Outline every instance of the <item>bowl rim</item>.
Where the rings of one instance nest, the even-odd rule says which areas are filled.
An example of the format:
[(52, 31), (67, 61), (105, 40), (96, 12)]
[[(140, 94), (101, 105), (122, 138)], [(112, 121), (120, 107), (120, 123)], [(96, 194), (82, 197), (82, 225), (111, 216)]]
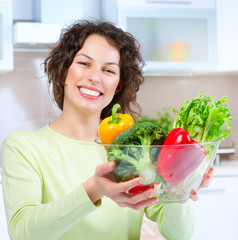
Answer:
[(114, 144), (110, 144), (102, 143), (98, 137), (96, 140), (95, 138), (95, 142), (100, 145), (107, 147), (113, 147), (111, 146), (116, 147), (158, 147), (162, 148), (169, 147), (167, 148), (176, 147), (185, 147), (194, 146), (195, 144), (197, 145), (204, 146), (212, 144), (214, 144), (218, 145), (220, 141), (220, 139), (214, 140), (209, 142), (201, 143), (196, 143), (182, 144), (166, 145), (148, 145), (150, 146), (144, 145), (126, 145)]

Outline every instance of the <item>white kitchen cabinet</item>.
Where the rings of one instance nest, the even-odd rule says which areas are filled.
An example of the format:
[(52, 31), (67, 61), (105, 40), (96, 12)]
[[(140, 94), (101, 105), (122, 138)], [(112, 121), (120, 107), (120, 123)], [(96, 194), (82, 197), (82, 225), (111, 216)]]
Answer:
[(12, 30), (12, 7), (11, 0), (0, 0), (0, 72), (2, 72), (9, 71), (13, 69), (13, 51)]
[(140, 49), (142, 56), (146, 63), (144, 70), (146, 75), (158, 75), (166, 73), (171, 74), (183, 74), (187, 75), (193, 73), (214, 72), (216, 69), (216, 30), (215, 26), (216, 22), (215, 4), (215, 0), (203, 1), (198, 1), (194, 0), (188, 1), (159, 1), (143, 0), (133, 1), (118, 0), (116, 6), (117, 12), (113, 14), (109, 3), (103, 6), (104, 11), (103, 14), (107, 20), (116, 22), (121, 28), (133, 34), (140, 42)]
[(143, 58), (146, 62), (145, 75), (183, 75), (226, 72), (238, 72), (238, 63), (237, 59), (238, 53), (238, 0), (186, 0), (182, 1), (158, 0), (117, 0), (113, 1), (107, 0), (102, 0), (102, 13), (103, 17), (117, 24), (125, 30), (130, 32), (138, 39), (141, 44), (141, 51)]
[(212, 10), (207, 10), (167, 9), (166, 11), (162, 9), (143, 9), (143, 17), (138, 10), (125, 10), (120, 12), (119, 19), (119, 25), (123, 28), (131, 33), (138, 39), (141, 44), (140, 48), (143, 58), (146, 62), (145, 73), (151, 74), (165, 71), (172, 72), (192, 73), (195, 72), (207, 72), (214, 71), (216, 67), (215, 62), (215, 35), (214, 28), (215, 12)]
[(218, 61), (218, 71), (222, 72), (233, 71), (238, 71), (238, 26), (237, 28), (238, 22), (238, 0), (216, 0), (217, 7), (216, 5), (217, 17), (217, 39)]
[[(32, 0), (33, 5), (34, 15), (34, 19), (36, 22), (56, 24), (60, 24), (67, 25), (72, 23), (79, 19), (86, 18), (90, 16), (97, 19), (100, 15), (100, 1), (96, 0), (86, 0), (88, 1), (80, 0), (56, 0), (52, 1), (46, 0)], [(57, 10), (53, 11), (52, 10), (57, 6)]]
[(128, 0), (101, 0), (103, 8), (106, 6), (113, 6), (109, 4), (111, 4), (115, 5), (119, 8), (146, 8), (150, 7), (154, 8), (161, 7), (165, 7), (186, 8), (214, 8), (216, 0)]
[(223, 239), (232, 240), (237, 240), (238, 238), (238, 176), (222, 176), (220, 177), (213, 177), (210, 184), (208, 188), (202, 189), (199, 192), (200, 199), (196, 202), (192, 202), (195, 218), (195, 231), (193, 236), (191, 240), (225, 240)]

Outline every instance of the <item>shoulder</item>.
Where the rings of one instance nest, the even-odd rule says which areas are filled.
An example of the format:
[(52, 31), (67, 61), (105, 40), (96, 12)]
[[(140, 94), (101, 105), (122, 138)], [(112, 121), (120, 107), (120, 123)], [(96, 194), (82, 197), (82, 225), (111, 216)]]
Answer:
[(45, 130), (43, 130), (47, 127), (43, 127), (43, 128), (36, 130), (22, 130), (16, 131), (7, 136), (4, 142), (4, 145), (8, 144), (13, 145), (27, 145), (27, 143), (31, 143), (38, 142), (43, 138), (43, 134)]

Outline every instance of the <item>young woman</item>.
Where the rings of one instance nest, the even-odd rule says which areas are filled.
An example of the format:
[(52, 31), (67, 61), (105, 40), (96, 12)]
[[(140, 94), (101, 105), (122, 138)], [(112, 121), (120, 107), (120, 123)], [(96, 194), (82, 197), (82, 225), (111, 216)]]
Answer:
[[(53, 96), (62, 113), (56, 120), (35, 131), (16, 131), (5, 139), (3, 153), (3, 190), (10, 237), (15, 240), (51, 240), (55, 239), (68, 240), (101, 240), (139, 240), (142, 220), (144, 213), (152, 220), (158, 222), (158, 226), (162, 234), (168, 239), (189, 239), (193, 231), (193, 216), (189, 202), (172, 204), (155, 204), (159, 200), (151, 195), (155, 194), (154, 190), (149, 190), (135, 195), (127, 193), (130, 189), (142, 183), (144, 179), (138, 178), (122, 183), (115, 183), (109, 179), (108, 174), (114, 169), (115, 165), (106, 161), (106, 151), (94, 141), (98, 136), (98, 126), (101, 120), (110, 115), (112, 106), (116, 103), (120, 104), (123, 112), (135, 114), (136, 94), (143, 80), (141, 68), (143, 64), (138, 48), (138, 44), (133, 36), (106, 22), (99, 22), (79, 21), (63, 31), (59, 41), (44, 63), (49, 82), (53, 85)], [(203, 185), (208, 184), (210, 175), (204, 179)], [(191, 196), (196, 201), (197, 196), (195, 191)]]

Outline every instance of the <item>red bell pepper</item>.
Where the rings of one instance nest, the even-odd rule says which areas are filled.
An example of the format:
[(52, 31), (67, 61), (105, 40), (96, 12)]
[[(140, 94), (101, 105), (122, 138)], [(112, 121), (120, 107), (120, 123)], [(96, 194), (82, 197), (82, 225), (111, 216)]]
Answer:
[(128, 191), (129, 193), (133, 194), (137, 194), (147, 190), (155, 188), (154, 187), (154, 183), (153, 183), (146, 185), (142, 185), (142, 184), (135, 187), (134, 187)]
[[(178, 184), (182, 182), (187, 176), (197, 168), (204, 159), (206, 155), (205, 149), (195, 141), (191, 139), (190, 135), (187, 131), (180, 128), (174, 128), (168, 135), (165, 140), (163, 145), (164, 145), (159, 154), (157, 161), (157, 170), (163, 179), (169, 183)], [(174, 145), (170, 146), (166, 147), (166, 145)]]

